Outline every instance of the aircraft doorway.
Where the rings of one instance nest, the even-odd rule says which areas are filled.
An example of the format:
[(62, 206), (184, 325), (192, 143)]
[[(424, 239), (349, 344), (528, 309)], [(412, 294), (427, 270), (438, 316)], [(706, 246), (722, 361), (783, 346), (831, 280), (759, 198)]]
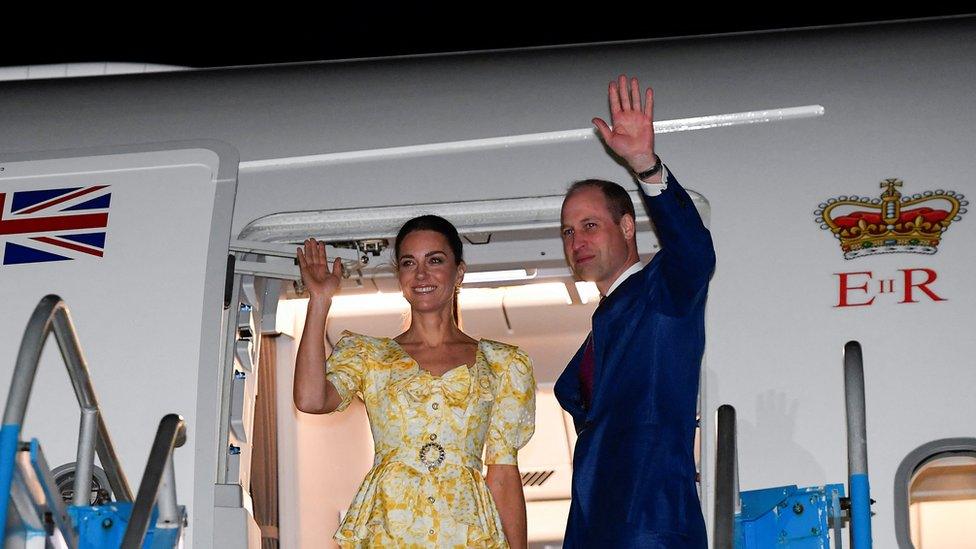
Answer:
[[(373, 446), (365, 406), (358, 400), (340, 414), (316, 416), (296, 412), (292, 400), (294, 362), (307, 304), (301, 293), (297, 268), (294, 264), (295, 243), (311, 235), (328, 242), (330, 257), (341, 257), (348, 276), (333, 303), (326, 332), (327, 347), (337, 342), (344, 330), (388, 338), (402, 332), (409, 307), (397, 288), (388, 248), (402, 220), (421, 213), (437, 213), (455, 222), (465, 242), (465, 258), (469, 268), (460, 296), (461, 326), (470, 335), (520, 346), (532, 358), (537, 384), (536, 434), (518, 454), (526, 498), (530, 546), (536, 549), (560, 546), (568, 513), (575, 432), (569, 417), (560, 409), (552, 393), (553, 384), (586, 336), (599, 296), (594, 284), (574, 282), (565, 264), (557, 232), (561, 195), (479, 202), (278, 214), (252, 222), (230, 248), (238, 254), (237, 273), (249, 273), (257, 279), (282, 278), (274, 322), (267, 319), (271, 307), (265, 307), (264, 319), (265, 345), (274, 345), (276, 358), (275, 410), (277, 414), (278, 476), (278, 539), (282, 548), (331, 547), (331, 537), (373, 460)], [(645, 214), (638, 212), (638, 246), (646, 262), (657, 251), (657, 241)], [(708, 203), (692, 192), (694, 202), (708, 223)], [(695, 457), (702, 456), (701, 437), (696, 437)], [(702, 488), (703, 508), (707, 508), (707, 489)]]

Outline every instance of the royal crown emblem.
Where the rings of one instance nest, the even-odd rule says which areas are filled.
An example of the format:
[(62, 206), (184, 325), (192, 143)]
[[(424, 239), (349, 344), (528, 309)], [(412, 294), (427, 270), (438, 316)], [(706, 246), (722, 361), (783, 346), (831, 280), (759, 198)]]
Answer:
[(815, 212), (815, 221), (824, 230), (830, 230), (840, 243), (845, 259), (885, 253), (906, 253), (935, 254), (943, 234), (953, 221), (959, 221), (968, 203), (961, 194), (951, 191), (940, 190), (905, 196), (896, 189), (903, 186), (902, 180), (892, 178), (883, 180), (880, 185), (884, 189), (879, 198), (844, 196), (829, 199), (819, 205)]

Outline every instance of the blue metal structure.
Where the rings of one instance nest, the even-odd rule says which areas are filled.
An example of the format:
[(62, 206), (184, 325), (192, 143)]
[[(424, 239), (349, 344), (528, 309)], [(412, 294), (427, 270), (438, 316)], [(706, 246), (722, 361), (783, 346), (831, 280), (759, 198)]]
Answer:
[[(73, 522), (77, 527), (79, 549), (104, 549), (121, 547), (132, 514), (133, 503), (114, 503), (98, 506), (72, 506), (68, 510)], [(170, 528), (149, 527), (140, 549), (167, 549), (176, 547), (183, 533), (183, 527), (180, 523), (174, 527)], [(156, 525), (158, 517), (158, 510), (153, 510), (150, 523)], [(181, 505), (180, 512), (185, 515), (185, 510)]]
[[(7, 524), (12, 527), (5, 540), (20, 539), (45, 538), (56, 534), (63, 538), (68, 546), (80, 549), (114, 549), (133, 546), (122, 544), (136, 515), (133, 511), (138, 502), (112, 502), (102, 505), (74, 505), (66, 508), (46, 462), (39, 442), (33, 438), (30, 443), (17, 445), (12, 461), (5, 456), (0, 461), (12, 467), (11, 489), (8, 493), (9, 506), (15, 514)], [(161, 520), (159, 506), (151, 506), (144, 537), (131, 549), (166, 549), (176, 547), (181, 540), (186, 522), (186, 512), (183, 506), (177, 506), (178, 520), (169, 521)]]
[(829, 549), (831, 545), (830, 529), (840, 530), (843, 519), (840, 501), (844, 494), (844, 487), (840, 483), (823, 486), (800, 488), (794, 485), (742, 492), (740, 496), (741, 511), (735, 518), (735, 547), (745, 549), (759, 549), (778, 546), (796, 549)]
[[(174, 413), (161, 419), (135, 503), (120, 467), (101, 415), (81, 349), (66, 306), (58, 296), (48, 295), (40, 301), (29, 321), (17, 359), (0, 429), (0, 493), (5, 498), (0, 507), (0, 543), (21, 546), (36, 538), (59, 539), (70, 549), (159, 549), (176, 547), (180, 544), (186, 522), (185, 508), (176, 504), (172, 451), (185, 442), (185, 421)], [(43, 345), (51, 331), (55, 334), (82, 412), (72, 505), (67, 507), (36, 438), (27, 443), (20, 442), (21, 428)], [(96, 450), (106, 471), (116, 501), (105, 505), (89, 505), (91, 474)]]

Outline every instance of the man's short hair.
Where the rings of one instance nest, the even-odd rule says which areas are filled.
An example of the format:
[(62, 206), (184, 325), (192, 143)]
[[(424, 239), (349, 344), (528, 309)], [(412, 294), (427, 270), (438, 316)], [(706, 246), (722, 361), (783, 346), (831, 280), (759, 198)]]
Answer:
[(587, 179), (574, 182), (568, 189), (564, 198), (564, 201), (585, 188), (595, 188), (601, 191), (605, 199), (609, 211), (614, 222), (619, 223), (624, 214), (628, 214), (634, 219), (636, 219), (634, 204), (626, 190), (620, 185), (611, 181), (596, 179)]

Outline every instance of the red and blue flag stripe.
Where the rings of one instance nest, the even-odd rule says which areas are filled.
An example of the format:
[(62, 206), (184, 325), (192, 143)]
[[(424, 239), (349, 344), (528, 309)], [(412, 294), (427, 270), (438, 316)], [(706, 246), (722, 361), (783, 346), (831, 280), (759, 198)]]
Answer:
[(102, 257), (104, 253), (111, 195), (106, 184), (94, 186), (17, 191), (10, 193), (0, 192), (0, 240), (3, 244), (3, 265), (23, 264), (71, 260), (86, 257)]

